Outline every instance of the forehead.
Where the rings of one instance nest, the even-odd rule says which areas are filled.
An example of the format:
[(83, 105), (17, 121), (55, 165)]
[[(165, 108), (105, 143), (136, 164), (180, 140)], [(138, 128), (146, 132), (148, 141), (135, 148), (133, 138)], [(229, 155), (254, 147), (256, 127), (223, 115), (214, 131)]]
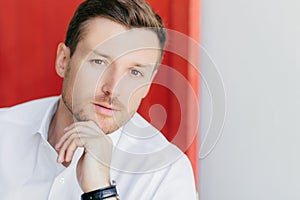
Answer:
[(119, 58), (120, 56), (127, 55), (133, 53), (145, 54), (145, 56), (148, 54), (156, 57), (157, 61), (160, 55), (160, 50), (159, 41), (157, 36), (155, 32), (150, 29), (144, 28), (136, 28), (128, 29), (122, 25), (105, 18), (98, 17), (90, 20), (84, 25), (83, 36), (78, 45), (85, 50), (90, 52), (95, 51), (99, 52), (114, 58)]

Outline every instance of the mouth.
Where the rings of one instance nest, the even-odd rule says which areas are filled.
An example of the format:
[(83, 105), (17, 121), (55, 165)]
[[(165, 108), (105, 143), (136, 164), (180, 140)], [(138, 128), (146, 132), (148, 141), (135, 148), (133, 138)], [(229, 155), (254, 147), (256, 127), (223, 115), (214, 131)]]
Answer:
[(113, 105), (103, 104), (97, 103), (93, 103), (95, 107), (96, 112), (106, 116), (113, 116), (115, 112), (119, 111), (120, 110), (113, 107), (111, 106)]

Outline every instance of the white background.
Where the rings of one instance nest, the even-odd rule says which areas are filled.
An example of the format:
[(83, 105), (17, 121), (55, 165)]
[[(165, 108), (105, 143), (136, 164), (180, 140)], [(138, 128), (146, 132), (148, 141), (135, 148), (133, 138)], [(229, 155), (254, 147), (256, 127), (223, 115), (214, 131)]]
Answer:
[[(202, 0), (201, 13), (201, 44), (207, 51), (222, 76), (227, 98), (226, 103), (227, 114), (223, 131), (218, 143), (206, 157), (200, 160), (200, 200), (300, 200), (300, 80), (300, 54), (299, 50), (300, 24), (300, 0)], [(212, 115), (209, 102), (208, 89), (201, 84), (201, 119), (201, 131), (204, 132), (208, 126), (208, 116)], [(209, 70), (209, 66), (202, 65), (202, 71)]]

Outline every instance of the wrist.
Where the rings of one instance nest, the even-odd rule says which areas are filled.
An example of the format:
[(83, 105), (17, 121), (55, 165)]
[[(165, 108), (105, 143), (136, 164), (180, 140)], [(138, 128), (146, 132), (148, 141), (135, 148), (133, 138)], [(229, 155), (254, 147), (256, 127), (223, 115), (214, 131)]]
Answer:
[(82, 188), (82, 190), (85, 194), (86, 193), (96, 190), (100, 188), (103, 188), (111, 186), (110, 182), (108, 178), (107, 176), (107, 178), (95, 179), (90, 179), (87, 181), (85, 183)]
[(119, 199), (118, 191), (117, 190), (116, 186), (113, 181), (113, 184), (106, 187), (105, 187), (88, 192), (83, 193), (81, 196), (81, 200), (102, 200), (115, 199)]
[(88, 169), (89, 172), (93, 172), (91, 173), (77, 173), (80, 174), (77, 178), (83, 192), (87, 193), (88, 192), (101, 188), (107, 187), (111, 185), (110, 176), (110, 172), (109, 168), (105, 167), (93, 166)]

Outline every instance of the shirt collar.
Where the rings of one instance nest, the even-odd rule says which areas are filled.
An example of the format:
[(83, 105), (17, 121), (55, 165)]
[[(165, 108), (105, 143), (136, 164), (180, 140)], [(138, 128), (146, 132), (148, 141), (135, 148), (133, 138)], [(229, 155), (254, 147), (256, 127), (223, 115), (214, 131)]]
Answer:
[(52, 101), (45, 113), (38, 128), (37, 133), (39, 133), (46, 142), (48, 138), (48, 132), (50, 124), (51, 121), (57, 109), (58, 103), (60, 98), (58, 97), (53, 101)]

